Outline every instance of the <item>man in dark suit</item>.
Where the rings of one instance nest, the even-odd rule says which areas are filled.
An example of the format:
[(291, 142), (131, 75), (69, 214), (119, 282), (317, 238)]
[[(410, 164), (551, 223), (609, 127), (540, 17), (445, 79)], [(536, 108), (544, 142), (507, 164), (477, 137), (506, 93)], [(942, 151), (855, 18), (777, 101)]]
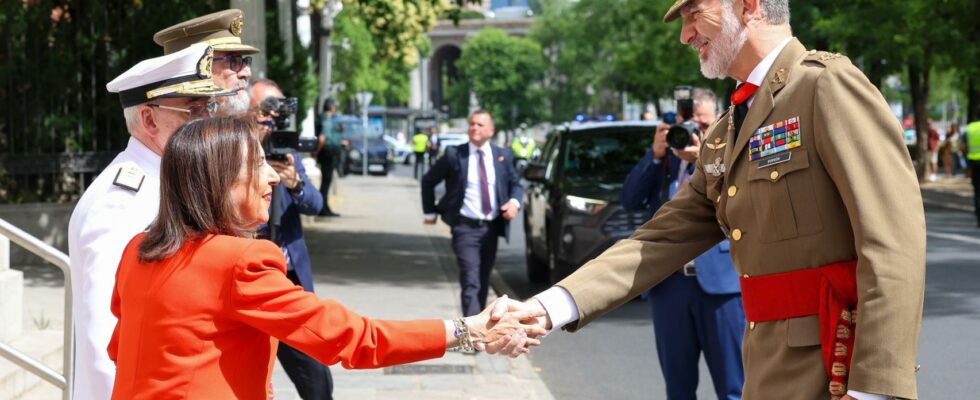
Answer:
[[(718, 399), (740, 400), (744, 376), (741, 357), (742, 336), (745, 325), (738, 278), (731, 260), (729, 241), (723, 240), (643, 295), (650, 303), (653, 320), (658, 357), (666, 385), (667, 399), (687, 399), (696, 397), (700, 353), (704, 353)], [(666, 141), (667, 125), (661, 125), (655, 134), (653, 144), (626, 178), (621, 195), (621, 205), (627, 210), (647, 210), (650, 218), (669, 197), (673, 196), (693, 173), (700, 149), (699, 136), (692, 136), (691, 146), (677, 150), (669, 148)], [(698, 88), (694, 90), (693, 119), (704, 133), (716, 118), (716, 98), (710, 91)]]
[[(447, 148), (445, 153), (422, 178), (421, 185), (423, 210), (426, 224), (435, 224), (437, 213), (452, 229), (452, 243), (460, 270), (461, 302), (464, 316), (477, 315), (486, 305), (490, 273), (495, 262), (499, 235), (509, 239), (509, 221), (517, 216), (523, 195), (520, 179), (513, 167), (513, 156), (508, 150), (490, 144), (489, 140), (494, 134), (494, 126), (491, 114), (480, 109), (469, 116), (468, 143)], [(436, 205), (434, 189), (440, 182), (445, 182), (445, 194)]]
[[(304, 239), (300, 214), (317, 215), (323, 208), (324, 200), (320, 193), (308, 178), (299, 153), (286, 154), (286, 160), (268, 160), (269, 164), (279, 173), (281, 181), (273, 189), (282, 200), (278, 210), (270, 210), (270, 215), (278, 211), (281, 215), (280, 223), (276, 237), (271, 239), (283, 250), (287, 263), (287, 277), (295, 284), (303, 287), (305, 291), (314, 292), (310, 257)], [(277, 356), (284, 369), (294, 384), (301, 398), (305, 400), (317, 400), (332, 399), (333, 384), (329, 369), (324, 365), (302, 352), (283, 343), (279, 344)], [(283, 98), (283, 93), (273, 81), (259, 78), (250, 84), (252, 109), (257, 115), (257, 121), (263, 128), (263, 139), (273, 130), (274, 111), (263, 110), (261, 106), (268, 97)], [(259, 228), (265, 238), (269, 238), (268, 227)]]

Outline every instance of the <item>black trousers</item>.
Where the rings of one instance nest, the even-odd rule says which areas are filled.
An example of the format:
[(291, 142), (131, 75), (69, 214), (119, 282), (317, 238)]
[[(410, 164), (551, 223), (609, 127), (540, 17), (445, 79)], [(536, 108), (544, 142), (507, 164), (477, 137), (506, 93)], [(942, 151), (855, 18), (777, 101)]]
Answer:
[[(299, 350), (291, 347), (280, 341), (277, 353), (277, 357), (301, 398), (305, 400), (332, 400), (333, 383), (331, 374), (327, 366), (323, 364)], [(287, 276), (294, 284), (301, 285), (294, 271), (288, 271)]]
[(330, 212), (328, 200), (329, 192), (329, 188), (332, 182), (333, 173), (339, 160), (340, 148), (336, 146), (331, 146), (327, 145), (318, 155), (318, 161), (321, 171), (321, 179), (320, 192), (323, 199), (323, 206), (321, 214), (326, 214)]
[(459, 268), (459, 281), (461, 288), (461, 301), (463, 316), (469, 316), (478, 314), (486, 307), (489, 285), (490, 275), (495, 262), (498, 245), (498, 229), (492, 224), (476, 226), (465, 223), (459, 223), (452, 227), (452, 244)]
[(414, 152), (415, 157), (414, 174), (415, 179), (419, 179), (425, 172), (425, 158), (426, 152)]
[(980, 161), (972, 160), (968, 161), (971, 172), (971, 180), (973, 188), (975, 212), (977, 219), (978, 226), (980, 226)]

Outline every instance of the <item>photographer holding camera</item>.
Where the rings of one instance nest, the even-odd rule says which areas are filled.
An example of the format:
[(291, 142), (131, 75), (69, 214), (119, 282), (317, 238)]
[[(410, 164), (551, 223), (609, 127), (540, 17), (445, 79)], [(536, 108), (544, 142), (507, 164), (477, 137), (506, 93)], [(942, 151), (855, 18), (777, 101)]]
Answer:
[[(310, 256), (304, 239), (300, 214), (317, 215), (323, 207), (323, 198), (307, 176), (299, 152), (316, 143), (299, 139), (298, 133), (285, 130), (289, 123), (289, 118), (296, 112), (296, 98), (285, 98), (275, 81), (257, 78), (250, 83), (251, 109), (263, 131), (260, 139), (265, 149), (267, 161), (280, 176), (280, 183), (273, 188), (273, 199), (270, 212), (269, 224), (259, 230), (260, 236), (268, 238), (277, 244), (285, 255), (287, 266), (287, 277), (295, 284), (303, 287), (305, 291), (314, 292)], [(333, 386), (329, 368), (302, 352), (280, 342), (277, 353), (277, 357), (303, 399), (331, 399)]]
[[(738, 278), (729, 255), (729, 242), (724, 240), (642, 295), (649, 301), (653, 318), (657, 351), (669, 399), (695, 398), (698, 381), (698, 362), (702, 350), (719, 399), (740, 399), (744, 377), (741, 361), (741, 347), (745, 318), (740, 295)], [(627, 176), (621, 195), (622, 206), (628, 210), (647, 210), (651, 217), (687, 180), (693, 172), (701, 146), (701, 134), (716, 120), (716, 97), (710, 90), (681, 86), (674, 90), (678, 111), (674, 120), (664, 119), (673, 125), (662, 124), (657, 128), (651, 148)]]

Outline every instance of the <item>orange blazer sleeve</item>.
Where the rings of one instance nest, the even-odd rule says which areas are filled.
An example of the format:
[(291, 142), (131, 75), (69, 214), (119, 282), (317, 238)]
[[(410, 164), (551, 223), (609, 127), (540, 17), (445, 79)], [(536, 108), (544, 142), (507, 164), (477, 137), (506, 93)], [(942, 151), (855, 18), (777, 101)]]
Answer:
[(250, 245), (235, 265), (231, 276), (230, 307), (236, 318), (296, 348), (328, 365), (340, 362), (346, 368), (375, 368), (442, 357), (446, 347), (444, 323), (438, 320), (396, 321), (372, 320), (353, 313), (335, 301), (323, 300), (295, 285), (286, 278), (283, 253), (271, 242), (262, 240)]

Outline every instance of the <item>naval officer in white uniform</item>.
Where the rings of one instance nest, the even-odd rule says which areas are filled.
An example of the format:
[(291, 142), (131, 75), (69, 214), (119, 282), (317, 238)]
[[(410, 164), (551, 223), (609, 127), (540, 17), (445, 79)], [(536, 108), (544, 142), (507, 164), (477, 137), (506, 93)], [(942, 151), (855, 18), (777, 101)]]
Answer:
[(76, 331), (74, 396), (75, 400), (105, 400), (111, 397), (116, 366), (108, 357), (107, 348), (116, 320), (109, 308), (117, 269), (123, 250), (133, 236), (144, 230), (157, 215), (159, 204), (159, 164), (166, 142), (183, 123), (194, 118), (209, 117), (218, 107), (213, 97), (234, 94), (214, 85), (211, 74), (213, 48), (204, 44), (189, 47), (179, 52), (142, 61), (106, 85), (109, 92), (119, 93), (130, 138), (127, 146), (94, 181), (87, 189), (73, 211), (69, 224), (69, 248), (71, 276), (73, 285), (73, 317)]

